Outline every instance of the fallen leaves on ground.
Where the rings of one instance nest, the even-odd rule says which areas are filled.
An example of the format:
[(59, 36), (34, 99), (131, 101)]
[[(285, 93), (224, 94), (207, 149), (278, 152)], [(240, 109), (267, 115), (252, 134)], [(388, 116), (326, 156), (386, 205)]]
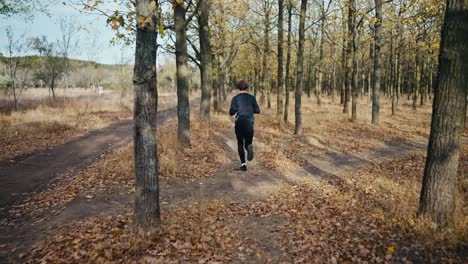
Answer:
[[(321, 178), (305, 179), (301, 182), (285, 182), (265, 200), (236, 203), (209, 202), (205, 204), (188, 201), (186, 206), (162, 210), (163, 224), (151, 239), (136, 238), (131, 231), (131, 215), (95, 218), (84, 223), (77, 223), (67, 227), (38, 244), (27, 258), (30, 263), (44, 262), (62, 262), (83, 263), (90, 262), (139, 263), (143, 262), (166, 263), (191, 262), (209, 263), (242, 262), (261, 262), (265, 256), (275, 256), (275, 263), (438, 263), (462, 263), (467, 260), (463, 253), (466, 248), (466, 227), (462, 225), (446, 233), (440, 233), (431, 225), (426, 226), (415, 214), (417, 207), (425, 156), (420, 153), (411, 153), (403, 157), (381, 161), (354, 171), (344, 171)], [(289, 125), (280, 128), (280, 124), (272, 128), (259, 118), (258, 124), (267, 126), (256, 130), (256, 139), (267, 147), (265, 153), (257, 156), (261, 159), (275, 159), (274, 152), (278, 153), (280, 164), (276, 161), (266, 165), (276, 170), (283, 165), (302, 166), (300, 152), (310, 148), (298, 138), (291, 139), (290, 133), (283, 133), (281, 129), (290, 130)], [(336, 129), (335, 136), (344, 141), (354, 138), (350, 143), (334, 143), (332, 134), (322, 136), (322, 144), (333, 144), (334, 148), (357, 153), (365, 151), (368, 146), (358, 140), (370, 139), (373, 143), (391, 138), (401, 132), (393, 134), (371, 128), (353, 128)], [(192, 169), (209, 156), (186, 153), (190, 165), (173, 167), (165, 172), (172, 176), (178, 168)], [(163, 157), (180, 157), (168, 140), (161, 146)], [(201, 142), (214, 139), (210, 134), (198, 137)], [(464, 148), (461, 160), (465, 163), (468, 149)], [(413, 124), (405, 124), (404, 128), (409, 131)], [(241, 232), (241, 228), (248, 228), (249, 233)], [(257, 248), (268, 247), (260, 253)], [(395, 123), (405, 119), (397, 117)], [(331, 130), (322, 130), (325, 135)], [(173, 125), (172, 136), (176, 135)], [(467, 169), (463, 164), (460, 171)], [(191, 175), (182, 173), (179, 177)], [(265, 230), (271, 233), (266, 235)]]
[[(150, 240), (134, 238), (130, 229), (130, 215), (94, 219), (83, 224), (74, 224), (39, 244), (28, 258), (29, 262), (34, 263), (46, 260), (50, 262), (100, 262), (131, 263), (142, 262), (171, 263), (200, 261), (200, 263), (241, 261), (254, 263), (273, 259), (273, 262), (294, 263), (457, 263), (464, 262), (460, 250), (464, 245), (462, 233), (466, 233), (463, 227), (450, 233), (439, 233), (433, 228), (430, 234), (421, 232), (419, 220), (415, 216), (420, 180), (415, 176), (421, 173), (421, 160), (425, 159), (421, 153), (409, 155), (351, 172), (344, 172), (323, 180), (305, 179), (301, 182), (283, 184), (279, 190), (274, 192), (265, 200), (242, 203), (223, 203), (219, 202), (193, 203), (189, 206), (163, 210), (163, 225)], [(241, 230), (250, 226), (248, 234)]]
[(66, 227), (60, 232), (44, 241), (33, 249), (27, 259), (27, 263), (106, 263), (110, 262), (117, 263), (178, 263), (182, 262), (215, 263), (224, 263), (229, 262), (236, 258), (242, 244), (238, 236), (238, 230), (233, 229), (228, 223), (231, 212), (220, 202), (214, 201), (204, 205), (195, 205), (162, 211), (162, 225), (152, 231), (148, 238), (141, 238), (132, 233), (132, 221), (130, 213), (122, 216), (114, 216), (93, 219), (81, 224), (76, 224)]

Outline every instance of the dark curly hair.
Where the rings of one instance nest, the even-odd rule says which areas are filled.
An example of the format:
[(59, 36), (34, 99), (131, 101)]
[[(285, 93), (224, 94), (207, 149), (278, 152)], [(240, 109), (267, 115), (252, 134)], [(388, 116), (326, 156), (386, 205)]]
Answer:
[(244, 80), (240, 80), (237, 85), (237, 88), (242, 91), (244, 91), (248, 89), (249, 87), (249, 86), (246, 80), (242, 79)]

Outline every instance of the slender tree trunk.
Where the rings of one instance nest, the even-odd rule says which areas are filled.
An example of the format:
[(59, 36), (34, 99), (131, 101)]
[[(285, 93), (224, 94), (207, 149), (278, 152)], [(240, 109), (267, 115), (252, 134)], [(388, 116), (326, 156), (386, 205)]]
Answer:
[[(392, 75), (393, 77), (391, 82), (392, 88), (392, 116), (395, 115), (396, 115), (397, 101), (397, 90), (398, 70), (398, 57), (395, 53), (395, 59), (396, 60), (392, 61), (393, 68), (392, 66)], [(390, 42), (393, 43), (393, 42), (394, 41)]]
[(156, 63), (157, 19), (155, 10), (151, 9), (150, 0), (136, 0), (136, 7), (137, 16), (152, 17), (151, 21), (143, 26), (139, 25), (136, 31), (136, 37), (135, 60), (133, 81), (134, 87), (134, 111), (133, 116), (134, 120), (133, 137), (134, 143), (135, 189), (134, 224), (138, 231), (145, 231), (156, 226), (160, 223), (159, 188), (157, 150), (156, 129), (157, 108)]
[(457, 173), (460, 153), (461, 137), (463, 131), (467, 106), (468, 76), (468, 50), (466, 46), (468, 39), (468, 20), (466, 15), (468, 11), (468, 1), (447, 0), (445, 18), (442, 28), (439, 58), (439, 74), (435, 89), (431, 129), (419, 207), (419, 214), (430, 218), (441, 227), (452, 226), (454, 222), (455, 200), (457, 189)]
[(219, 112), (219, 108), (218, 93), (219, 82), (217, 79), (213, 81), (213, 111), (215, 112)]
[(322, 0), (321, 7), (321, 11), (320, 32), (321, 32), (320, 39), (319, 58), (318, 65), (317, 70), (318, 68), (318, 84), (316, 92), (317, 101), (317, 105), (320, 106), (321, 104), (321, 92), (323, 89), (323, 68), (322, 70), (323, 60), (324, 54), (323, 49), (325, 38), (324, 40), (325, 24), (325, 20), (326, 16), (325, 11), (325, 2), (326, 1)]
[(270, 28), (269, 30), (270, 20), (270, 10), (271, 10), (266, 2), (264, 4), (265, 17), (264, 24), (264, 34), (263, 45), (262, 68), (262, 99), (264, 96), (264, 94), (266, 90), (267, 102), (267, 108), (269, 109), (271, 108), (270, 93), (269, 83), (267, 79), (268, 73), (268, 65), (269, 43), (270, 39), (269, 38), (269, 34)]
[[(255, 81), (254, 92), (254, 96), (256, 97), (258, 92), (260, 83), (259, 79), (260, 71), (260, 66), (256, 64), (259, 62), (256, 62), (255, 65), (256, 65), (254, 70), (255, 72)], [(255, 54), (256, 58), (258, 58), (260, 53), (259, 48), (257, 47), (255, 47)]]
[(349, 113), (349, 106), (351, 94), (352, 67), (352, 55), (353, 43), (352, 34), (353, 22), (352, 15), (353, 17), (352, 6), (351, 1), (355, 1), (354, 0), (350, 0), (350, 2), (348, 2), (348, 18), (347, 22), (348, 28), (347, 36), (346, 59), (346, 64), (345, 87), (345, 100), (343, 109), (343, 113)]
[(305, 90), (306, 88), (307, 97), (310, 98), (311, 88), (313, 86), (315, 92), (317, 89), (315, 82), (316, 78), (315, 77), (316, 72), (314, 69), (314, 67), (312, 59), (313, 55), (314, 41), (312, 40), (312, 36), (310, 36), (311, 40), (311, 42), (309, 48), (309, 53), (307, 57), (307, 78), (306, 85)]
[(367, 73), (367, 93), (368, 102), (372, 102), (373, 92), (372, 93), (373, 85), (373, 80), (374, 68), (375, 64), (373, 60), (374, 56), (374, 48), (375, 44), (374, 43), (370, 43), (369, 46), (369, 56), (370, 60), (369, 69)]
[(431, 59), (429, 70), (429, 74), (428, 89), (427, 87), (428, 91), (429, 99), (431, 99), (431, 94), (432, 94), (434, 90), (433, 89), (434, 84), (433, 83), (433, 62)]
[(375, 15), (376, 19), (374, 37), (375, 42), (374, 55), (373, 81), (372, 114), (372, 124), (377, 125), (379, 124), (380, 98), (380, 91), (381, 69), (381, 49), (382, 45), (381, 38), (381, 33), (382, 17), (381, 13), (382, 7), (382, 0), (375, 0)]
[(13, 110), (16, 111), (17, 109), (17, 103), (16, 88), (16, 82), (14, 78), (12, 78), (12, 88), (14, 100)]
[(226, 39), (225, 34), (223, 29), (220, 34), (221, 36), (221, 44), (220, 51), (218, 57), (218, 64), (220, 65), (219, 69), (218, 80), (218, 101), (224, 101), (224, 97), (226, 97), (226, 79), (227, 73), (226, 75), (227, 67), (227, 61), (225, 51), (225, 47)]
[(415, 57), (416, 62), (416, 66), (414, 74), (414, 79), (413, 98), (413, 110), (416, 110), (417, 108), (417, 102), (419, 97), (420, 85), (420, 76), (421, 70), (420, 72), (421, 56), (421, 52), (419, 48), (420, 44), (420, 38), (418, 35), (417, 39), (416, 58)]
[(357, 74), (357, 54), (356, 49), (357, 51), (356, 38), (356, 4), (355, 0), (349, 0), (349, 19), (348, 24), (351, 43), (350, 48), (351, 46), (350, 56), (352, 59), (352, 69), (350, 69), (351, 73), (351, 80), (352, 102), (352, 116), (351, 120), (353, 121), (357, 120), (357, 98), (358, 94), (357, 79), (356, 80)]
[[(342, 28), (342, 43), (341, 64), (341, 71), (340, 75), (341, 79), (340, 86), (340, 104), (345, 104), (346, 83), (346, 77), (347, 79), (346, 72), (347, 67), (346, 63), (347, 61), (346, 54), (346, 46), (347, 48), (346, 38), (347, 34), (346, 33), (346, 28), (344, 23), (345, 21), (344, 13), (342, 19), (343, 23)], [(344, 106), (344, 111), (342, 112), (345, 112), (346, 106)]]
[(392, 115), (395, 115), (397, 111), (400, 93), (401, 87), (401, 80), (402, 76), (401, 67), (401, 40), (402, 36), (401, 27), (401, 19), (402, 9), (401, 4), (400, 2), (399, 12), (398, 10), (397, 27), (396, 31), (397, 33), (395, 54), (396, 52), (395, 71), (396, 76), (395, 79), (395, 99), (392, 103)]
[[(424, 105), (425, 93), (426, 83), (425, 85), (426, 76), (425, 78), (426, 67), (424, 54), (421, 54), (420, 71), (419, 75), (420, 77), (419, 91), (420, 97), (420, 106)], [(422, 50), (421, 53), (423, 52)]]
[(278, 13), (279, 11), (278, 18), (278, 71), (277, 100), (277, 117), (279, 121), (281, 118), (283, 103), (283, 98), (282, 98), (284, 82), (283, 84), (283, 22), (284, 4), (284, 0), (278, 0)]
[(301, 101), (303, 81), (304, 74), (303, 73), (303, 66), (304, 62), (303, 58), (304, 52), (305, 30), (305, 20), (307, 5), (307, 0), (301, 0), (300, 22), (299, 25), (299, 41), (297, 57), (297, 76), (295, 94), (295, 135), (302, 135), (302, 126), (301, 105)]
[(283, 110), (283, 118), (284, 122), (288, 123), (288, 117), (289, 99), (289, 95), (291, 84), (290, 68), (291, 66), (291, 49), (292, 27), (292, 9), (293, 7), (292, 0), (288, 0), (288, 4), (287, 8), (288, 14), (288, 25), (287, 46), (287, 51), (286, 72), (286, 84), (284, 90), (285, 100)]
[(50, 89), (52, 92), (53, 100), (55, 101), (56, 99), (55, 92), (54, 88), (55, 90), (55, 77), (52, 77), (51, 82)]
[[(331, 86), (331, 91), (332, 103), (336, 102), (335, 101), (335, 96), (336, 86), (337, 78), (335, 77), (336, 75), (336, 63), (335, 65), (334, 63), (333, 68), (332, 76), (330, 76)], [(332, 78), (334, 79), (331, 79)]]
[(189, 70), (188, 65), (187, 42), (185, 19), (186, 8), (184, 3), (175, 5), (174, 12), (174, 23), (176, 34), (176, 41), (175, 46), (176, 50), (177, 92), (178, 130), (178, 141), (181, 146), (186, 147), (190, 145), (190, 110), (189, 103), (188, 84)]
[(212, 74), (213, 76), (212, 63), (212, 56), (211, 41), (209, 27), (209, 12), (211, 5), (211, 0), (199, 0), (203, 2), (202, 3), (200, 9), (200, 14), (198, 17), (199, 31), (200, 47), (201, 69), (201, 98), (200, 115), (202, 119), (209, 119), (211, 98), (213, 83)]

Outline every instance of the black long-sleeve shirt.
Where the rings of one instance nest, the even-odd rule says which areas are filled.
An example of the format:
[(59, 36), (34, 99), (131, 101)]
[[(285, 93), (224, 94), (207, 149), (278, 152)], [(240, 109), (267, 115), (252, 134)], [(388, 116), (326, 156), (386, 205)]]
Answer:
[(242, 120), (249, 120), (254, 121), (254, 114), (258, 114), (260, 113), (260, 109), (254, 96), (247, 93), (240, 93), (232, 98), (231, 104), (230, 108), (229, 113), (231, 116), (237, 114), (237, 120), (241, 119)]

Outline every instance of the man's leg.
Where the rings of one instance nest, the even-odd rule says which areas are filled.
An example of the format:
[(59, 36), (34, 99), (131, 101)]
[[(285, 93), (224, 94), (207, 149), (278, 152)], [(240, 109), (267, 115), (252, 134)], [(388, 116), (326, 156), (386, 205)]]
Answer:
[(241, 127), (240, 125), (236, 123), (235, 130), (238, 146), (238, 152), (240, 159), (240, 160), (243, 165), (245, 162), (244, 142), (244, 138)]
[(244, 136), (245, 144), (245, 148), (247, 151), (247, 158), (250, 162), (252, 160), (254, 156), (253, 149), (253, 145), (252, 145), (254, 133), (254, 129), (253, 122), (249, 122), (249, 124), (245, 126)]

